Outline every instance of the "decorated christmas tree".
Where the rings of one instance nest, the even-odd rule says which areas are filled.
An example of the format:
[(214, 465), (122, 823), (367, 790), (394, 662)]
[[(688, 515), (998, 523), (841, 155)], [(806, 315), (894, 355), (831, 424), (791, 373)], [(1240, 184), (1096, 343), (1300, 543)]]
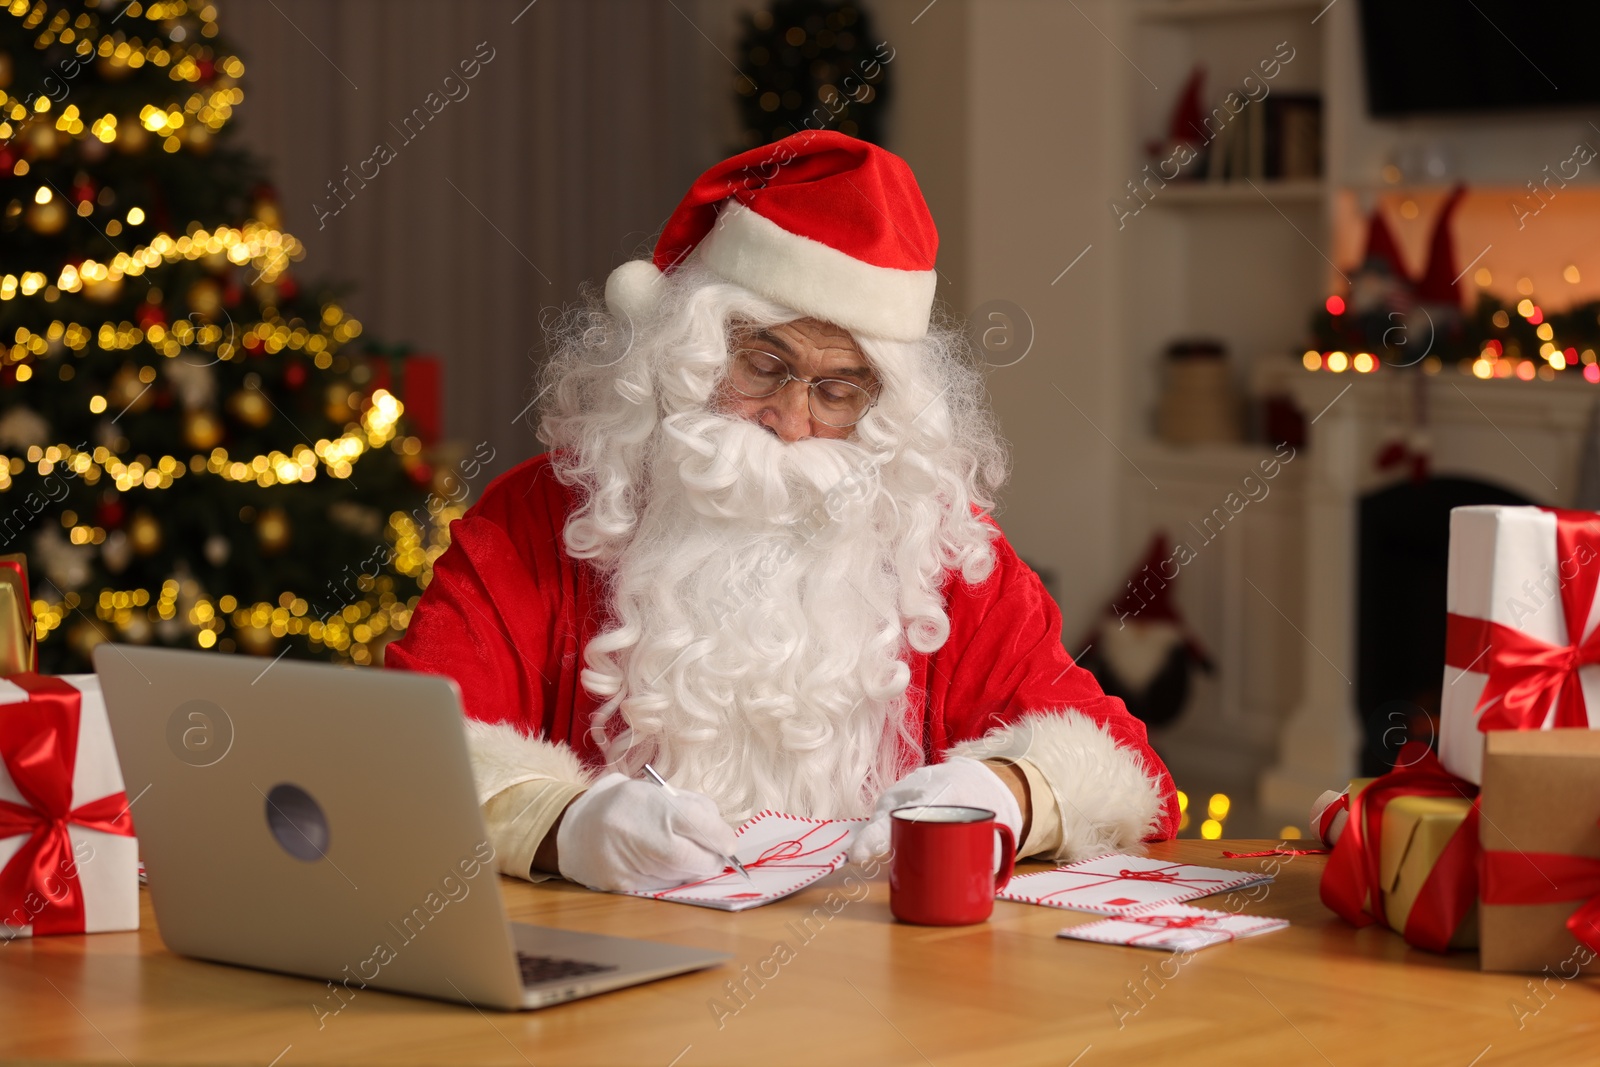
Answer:
[(434, 472), (400, 400), (405, 361), (368, 351), (362, 326), (328, 293), (301, 286), (292, 271), (303, 245), (285, 231), (263, 165), (232, 143), (229, 121), (243, 100), (243, 63), (219, 33), (215, 6), (200, 1), (14, 0), (0, 19), (0, 525), (0, 552), (26, 552), (41, 671), (86, 669), (88, 650), (103, 640), (375, 663), (385, 642), (404, 629), (456, 507), (427, 492)]

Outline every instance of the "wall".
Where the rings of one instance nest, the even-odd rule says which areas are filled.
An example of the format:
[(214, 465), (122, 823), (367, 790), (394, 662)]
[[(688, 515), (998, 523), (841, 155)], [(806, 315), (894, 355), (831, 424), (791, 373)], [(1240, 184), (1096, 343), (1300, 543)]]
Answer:
[[(727, 90), (719, 59), (691, 20), (703, 19), (695, 2), (650, 6), (630, 0), (587, 0), (583, 4), (493, 0), (445, 6), (413, 0), (276, 0), (271, 4), (229, 4), (220, 25), (247, 61), (246, 96), (237, 120), (246, 143), (270, 159), (289, 227), (309, 248), (300, 273), (355, 283), (348, 304), (373, 334), (444, 357), (447, 434), (468, 443), (487, 439), (498, 450), (498, 469), (539, 450), (524, 413), (540, 351), (539, 315), (575, 299), (580, 282), (597, 279), (652, 238), (693, 177), (723, 153), (726, 126), (706, 121), (706, 100)], [(409, 142), (396, 126), (482, 43), (494, 51), (462, 99), (446, 104)], [(326, 184), (367, 159), (381, 140), (396, 154), (335, 216), (323, 217), (314, 204), (334, 205)]]
[(1114, 3), (1088, 0), (1072, 5), (1040, 0), (993, 0), (973, 5), (970, 17), (969, 175), (970, 289), (974, 302), (1008, 299), (1026, 310), (1035, 330), (1034, 347), (1021, 362), (991, 372), (990, 385), (997, 413), (1014, 450), (1015, 473), (1000, 519), (1022, 557), (1055, 576), (1054, 593), (1064, 609), (1066, 642), (1076, 654), (1079, 636), (1120, 583), (1114, 571), (1122, 553), (1114, 543), (1117, 480), (1127, 463), (1114, 443), (1123, 441), (1120, 362), (1115, 346), (1113, 223), (1104, 203), (1117, 186), (1113, 134), (1123, 120), (1121, 94), (1109, 89), (1123, 59), (1090, 24), (1115, 25)]

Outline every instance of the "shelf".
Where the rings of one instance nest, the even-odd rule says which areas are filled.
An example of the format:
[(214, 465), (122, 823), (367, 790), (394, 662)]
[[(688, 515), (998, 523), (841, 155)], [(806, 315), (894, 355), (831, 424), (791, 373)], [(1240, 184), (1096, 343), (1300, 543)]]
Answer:
[(1182, 22), (1300, 12), (1316, 14), (1329, 5), (1326, 0), (1152, 0), (1137, 9), (1136, 19), (1146, 22)]
[(1319, 179), (1298, 180), (1255, 180), (1251, 183), (1243, 181), (1196, 181), (1185, 183), (1174, 182), (1159, 190), (1151, 198), (1151, 206), (1181, 208), (1212, 205), (1227, 206), (1257, 205), (1261, 207), (1315, 204), (1322, 203), (1327, 192), (1327, 185)]

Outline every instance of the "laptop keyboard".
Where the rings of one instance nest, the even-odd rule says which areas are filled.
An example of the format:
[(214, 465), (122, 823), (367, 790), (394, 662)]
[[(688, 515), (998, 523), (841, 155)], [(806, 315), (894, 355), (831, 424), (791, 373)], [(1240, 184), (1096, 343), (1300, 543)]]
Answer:
[(549, 981), (617, 970), (617, 965), (603, 965), (587, 961), (548, 956), (531, 955), (518, 951), (517, 955), (522, 981), (525, 986), (532, 986)]

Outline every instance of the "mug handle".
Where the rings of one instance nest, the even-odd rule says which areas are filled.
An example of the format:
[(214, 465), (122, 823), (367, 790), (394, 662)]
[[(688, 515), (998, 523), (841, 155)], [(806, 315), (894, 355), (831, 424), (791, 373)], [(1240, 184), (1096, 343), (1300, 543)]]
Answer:
[(997, 820), (993, 828), (1000, 834), (1002, 854), (1000, 868), (996, 875), (995, 890), (997, 894), (1004, 889), (1013, 875), (1016, 857), (1016, 847), (1014, 835), (1007, 825)]

